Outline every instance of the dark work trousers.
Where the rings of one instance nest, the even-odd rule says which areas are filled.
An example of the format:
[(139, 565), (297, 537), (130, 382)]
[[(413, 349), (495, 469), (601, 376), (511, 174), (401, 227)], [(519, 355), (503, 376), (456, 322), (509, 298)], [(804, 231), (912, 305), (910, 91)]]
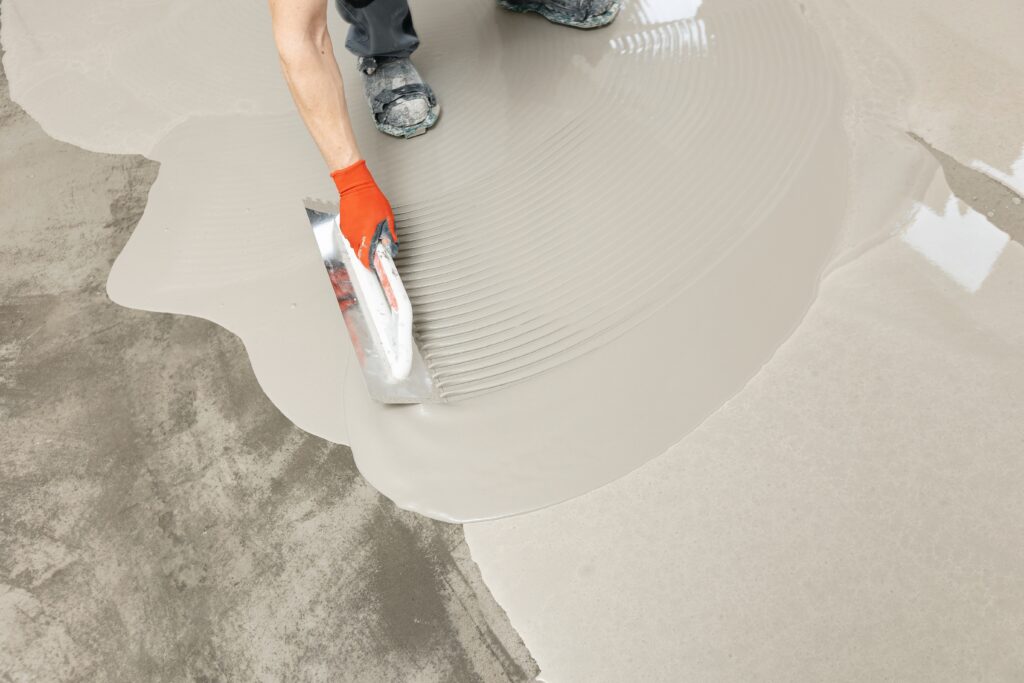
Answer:
[(414, 29), (411, 15), (407, 0), (336, 0), (337, 9), (344, 20), (351, 25), (346, 40), (346, 49), (360, 57), (409, 57), (419, 45), (419, 39)]

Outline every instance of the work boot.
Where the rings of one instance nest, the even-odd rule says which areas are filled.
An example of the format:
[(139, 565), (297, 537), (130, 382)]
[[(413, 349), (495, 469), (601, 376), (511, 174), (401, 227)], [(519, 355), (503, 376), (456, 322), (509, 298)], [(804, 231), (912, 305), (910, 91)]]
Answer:
[(621, 0), (498, 0), (499, 4), (506, 9), (515, 12), (536, 12), (552, 22), (583, 29), (597, 28), (611, 23), (615, 18), (621, 6)]
[(395, 137), (410, 138), (421, 134), (436, 123), (440, 109), (432, 90), (423, 80), (409, 58), (383, 58), (363, 57), (358, 59), (357, 68), (363, 74), (365, 95), (369, 104), (376, 126), (380, 131)]

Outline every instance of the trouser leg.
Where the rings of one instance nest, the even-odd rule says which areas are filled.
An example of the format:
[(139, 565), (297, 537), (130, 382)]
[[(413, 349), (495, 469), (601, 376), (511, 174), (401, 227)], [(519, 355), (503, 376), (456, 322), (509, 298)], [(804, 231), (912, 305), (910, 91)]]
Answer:
[(419, 45), (419, 39), (414, 29), (411, 14), (407, 0), (336, 0), (336, 6), (342, 18), (350, 24), (346, 45), (347, 49), (358, 57), (409, 57)]

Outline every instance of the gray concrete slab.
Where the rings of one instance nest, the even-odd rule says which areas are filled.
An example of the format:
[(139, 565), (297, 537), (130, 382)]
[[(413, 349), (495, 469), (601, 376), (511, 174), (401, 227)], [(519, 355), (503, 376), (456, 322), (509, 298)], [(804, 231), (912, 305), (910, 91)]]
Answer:
[(239, 339), (206, 320), (123, 309), (105, 295), (106, 273), (140, 217), (159, 167), (143, 157), (96, 154), (52, 140), (8, 96), (6, 80), (0, 70), (0, 576), (0, 680), (136, 680), (522, 681), (534, 678), (538, 668), (485, 586), (463, 540), (462, 529), (399, 510), (358, 476), (348, 448), (308, 435), (291, 424), (262, 394)]

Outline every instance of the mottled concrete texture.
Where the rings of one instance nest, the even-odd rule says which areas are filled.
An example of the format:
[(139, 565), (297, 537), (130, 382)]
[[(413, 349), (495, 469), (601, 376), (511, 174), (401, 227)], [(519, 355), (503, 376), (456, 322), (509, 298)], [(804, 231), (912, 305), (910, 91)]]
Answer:
[(6, 81), (0, 73), (0, 454), (0, 680), (121, 680), (522, 681), (534, 678), (537, 667), (483, 584), (464, 543), (462, 529), (399, 511), (358, 476), (348, 449), (307, 435), (286, 420), (259, 389), (239, 339), (208, 321), (125, 309), (108, 302), (104, 286), (107, 270), (137, 222), (158, 167), (144, 158), (94, 154), (52, 140), (8, 98)]

